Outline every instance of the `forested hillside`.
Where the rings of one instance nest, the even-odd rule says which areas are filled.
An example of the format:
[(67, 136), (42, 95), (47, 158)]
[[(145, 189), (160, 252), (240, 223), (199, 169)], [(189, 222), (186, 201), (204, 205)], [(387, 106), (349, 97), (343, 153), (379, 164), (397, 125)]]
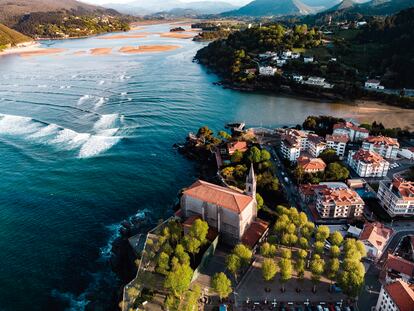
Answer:
[(11, 47), (16, 45), (20, 43), (27, 42), (31, 41), (32, 39), (14, 30), (9, 28), (6, 26), (2, 24), (0, 24), (0, 51), (8, 47)]

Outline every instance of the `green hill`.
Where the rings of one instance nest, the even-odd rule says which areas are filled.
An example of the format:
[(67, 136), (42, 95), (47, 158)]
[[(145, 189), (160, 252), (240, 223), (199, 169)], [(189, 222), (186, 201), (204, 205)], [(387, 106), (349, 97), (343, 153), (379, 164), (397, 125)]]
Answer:
[(0, 24), (0, 50), (2, 50), (6, 47), (10, 46), (14, 46), (20, 43), (32, 41), (32, 39), (14, 30), (9, 28), (6, 26), (2, 24)]

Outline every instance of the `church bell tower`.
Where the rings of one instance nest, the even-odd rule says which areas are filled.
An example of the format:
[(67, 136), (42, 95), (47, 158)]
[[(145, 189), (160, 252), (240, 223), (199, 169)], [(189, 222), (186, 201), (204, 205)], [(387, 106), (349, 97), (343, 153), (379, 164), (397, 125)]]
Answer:
[(254, 171), (253, 164), (251, 164), (250, 170), (248, 175), (246, 179), (245, 190), (245, 192), (246, 194), (255, 198), (256, 192), (256, 179)]

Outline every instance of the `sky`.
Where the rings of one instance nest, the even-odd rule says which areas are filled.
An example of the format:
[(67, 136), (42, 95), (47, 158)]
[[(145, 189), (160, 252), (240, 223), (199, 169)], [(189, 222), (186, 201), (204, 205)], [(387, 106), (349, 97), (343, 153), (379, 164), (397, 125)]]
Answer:
[[(125, 3), (132, 2), (135, 0), (80, 0), (83, 2), (87, 2), (89, 3), (101, 5), (107, 3)], [(236, 5), (243, 5), (252, 1), (253, 0), (224, 0), (222, 1), (227, 2)], [(179, 0), (182, 2), (189, 2), (208, 1), (213, 1), (211, 0)], [(152, 0), (147, 0), (150, 1)]]

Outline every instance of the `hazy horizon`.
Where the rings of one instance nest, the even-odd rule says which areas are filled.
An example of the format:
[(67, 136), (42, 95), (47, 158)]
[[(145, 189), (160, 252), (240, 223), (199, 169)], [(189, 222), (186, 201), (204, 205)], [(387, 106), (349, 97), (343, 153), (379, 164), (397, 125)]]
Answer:
[[(125, 4), (137, 1), (138, 0), (80, 0), (78, 1), (99, 5), (101, 5), (109, 3), (114, 3)], [(248, 3), (252, 1), (253, 0), (221, 0), (219, 1), (227, 2), (234, 5), (243, 5)], [(198, 2), (213, 1), (215, 0), (178, 0), (181, 2)]]

